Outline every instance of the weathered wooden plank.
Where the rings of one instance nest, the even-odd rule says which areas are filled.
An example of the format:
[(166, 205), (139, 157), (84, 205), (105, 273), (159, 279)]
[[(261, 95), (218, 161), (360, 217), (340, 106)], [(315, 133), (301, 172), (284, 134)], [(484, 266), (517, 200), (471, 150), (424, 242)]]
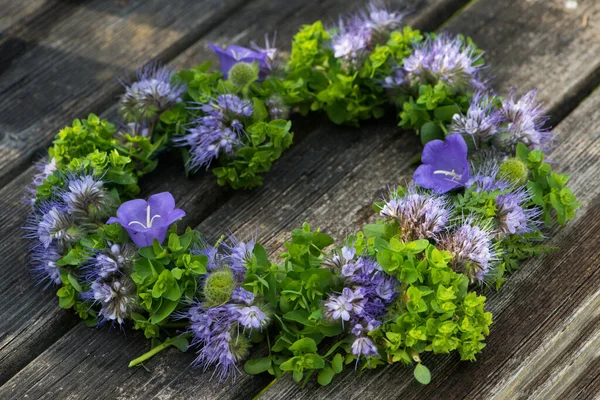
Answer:
[(0, 16), (0, 61), (0, 73), (4, 72), (18, 58), (37, 45), (48, 33), (55, 26), (74, 13), (81, 6), (77, 3), (57, 0), (27, 0), (23, 1), (2, 1), (0, 5), (2, 12)]
[[(338, 1), (305, 4), (299, 1), (289, 1), (285, 3), (286, 14), (280, 14), (281, 4), (264, 1), (259, 5), (243, 8), (238, 16), (240, 22), (232, 21), (227, 27), (223, 25), (210, 34), (207, 40), (223, 43), (229, 43), (236, 40), (243, 40), (245, 45), (249, 39), (261, 40), (264, 30), (277, 30), (280, 43), (289, 43), (290, 38), (301, 23), (307, 23), (319, 18), (332, 18), (355, 3)], [(62, 333), (65, 329), (65, 325), (60, 323), (64, 319), (64, 313), (53, 309), (55, 305), (52, 295), (35, 293), (31, 302), (26, 305), (7, 305), (6, 315), (15, 315), (5, 326), (11, 332), (0, 355), (0, 368), (4, 368), (12, 360), (20, 360), (24, 352), (26, 360), (30, 360), (33, 354), (40, 354), (41, 348), (50, 344), (56, 337), (49, 341), (41, 340), (39, 331), (30, 336), (26, 326), (31, 314), (31, 304), (47, 304), (42, 312), (33, 316), (50, 324), (55, 321), (54, 327)], [(183, 223), (199, 222), (211, 207), (227, 196), (227, 192), (217, 188), (213, 178), (209, 175), (191, 181), (182, 179), (177, 163), (166, 163), (159, 173), (146, 179), (144, 188), (146, 192), (161, 190), (171, 190), (178, 200), (178, 204), (188, 212), (188, 219)], [(7, 196), (0, 196), (0, 204), (7, 205), (0, 208), (0, 221), (6, 220), (7, 224), (0, 224), (0, 236), (2, 232), (2, 225), (6, 226), (8, 232), (18, 225), (28, 210), (18, 203), (17, 193), (30, 179), (31, 173), (29, 169), (28, 174), (24, 174), (1, 191), (7, 191)], [(422, 27), (433, 29), (443, 14), (449, 15), (461, 5), (462, 1), (444, 0), (418, 4), (414, 3), (415, 12), (412, 17)], [(190, 65), (212, 57), (207, 53), (206, 42), (202, 41), (176, 60), (177, 65)], [(24, 267), (25, 261), (23, 242), (14, 241), (1, 246), (0, 252)], [(23, 293), (29, 291), (30, 285), (25, 278), (26, 274), (19, 271), (19, 276), (4, 288), (0, 285), (0, 291), (5, 289), (11, 293)], [(124, 366), (137, 352), (119, 352), (123, 359), (114, 360), (115, 365)], [(197, 372), (183, 372), (188, 380), (197, 379)], [(309, 129), (315, 122), (314, 118), (312, 122), (303, 121), (300, 126)], [(79, 336), (75, 330), (66, 340), (70, 343)], [(6, 213), (2, 211), (16, 206), (16, 212)], [(148, 380), (148, 376), (140, 375), (139, 382)], [(330, 140), (330, 148), (339, 147), (334, 141)], [(238, 26), (245, 26), (246, 30), (240, 34)], [(256, 391), (263, 383), (255, 384)], [(425, 17), (432, 14), (432, 22)], [(144, 372), (133, 370), (138, 376)], [(345, 138), (337, 136), (338, 143)], [(327, 153), (322, 153), (320, 158), (327, 157)], [(274, 18), (265, 18), (273, 13)], [(301, 179), (301, 175), (295, 175), (296, 179)], [(154, 390), (159, 390), (160, 386), (154, 386)], [(216, 230), (208, 232), (217, 235)], [(292, 165), (287, 170), (295, 170)], [(120, 373), (129, 374), (128, 370)], [(298, 154), (303, 154), (302, 149)], [(344, 131), (338, 128), (338, 132)], [(67, 329), (73, 325), (67, 325)]]
[[(16, 61), (0, 79), (0, 92), (7, 91), (14, 84), (15, 88), (0, 99), (0, 136), (6, 134), (2, 140), (12, 140), (11, 121), (17, 124), (33, 124), (36, 130), (42, 127), (54, 127), (46, 134), (53, 133), (57, 124), (73, 118), (88, 107), (109, 101), (114, 102), (114, 95), (119, 86), (113, 76), (116, 68), (131, 69), (138, 63), (145, 62), (154, 57), (171, 58), (216, 24), (243, 1), (229, 0), (225, 2), (208, 1), (171, 5), (158, 1), (131, 1), (122, 6), (117, 2), (87, 2), (62, 19), (60, 26), (54, 27), (42, 41), (24, 57)], [(2, 302), (2, 315), (6, 316), (0, 324), (0, 382), (3, 382), (76, 323), (70, 314), (55, 311), (48, 300), (49, 293), (41, 294), (41, 288), (37, 288), (31, 296), (24, 294), (32, 291), (28, 282), (28, 274), (24, 268), (19, 272), (3, 268), (6, 279), (2, 284), (2, 291), (8, 299), (22, 298), (20, 302)], [(6, 190), (8, 194), (2, 198), (2, 237), (6, 239), (1, 250), (7, 260), (26, 266), (26, 243), (22, 240), (19, 228), (28, 212), (27, 206), (19, 199), (32, 174), (31, 167), (27, 173), (17, 177)], [(50, 122), (36, 120), (45, 112), (54, 112)], [(27, 323), (17, 323), (20, 317), (29, 314), (32, 319)], [(49, 106), (43, 110), (32, 110), (27, 107), (36, 107), (36, 102)], [(2, 152), (10, 150), (0, 142), (0, 159), (7, 160)], [(69, 75), (74, 69), (83, 68), (84, 73)], [(32, 136), (32, 141), (42, 144), (45, 139)], [(20, 334), (27, 329), (32, 333), (34, 338)], [(3, 166), (1, 174), (9, 172), (9, 167)], [(8, 346), (23, 355), (20, 359)], [(24, 109), (18, 109), (19, 104), (28, 104)], [(29, 163), (26, 156), (20, 163)], [(96, 61), (86, 63), (83, 58)], [(70, 87), (65, 82), (79, 87)]]
[(9, 30), (13, 29), (17, 26), (22, 25), (24, 21), (30, 19), (34, 14), (35, 16), (45, 3), (49, 0), (25, 0), (18, 2), (7, 0), (2, 0), (0, 3), (0, 9), (2, 9), (2, 15), (0, 15), (0, 45), (2, 44), (4, 39), (7, 35)]
[(116, 1), (90, 1), (69, 9), (73, 13), (45, 32), (27, 33), (39, 37), (36, 45), (12, 63), (0, 77), (0, 184), (4, 184), (29, 164), (32, 155), (46, 146), (59, 128), (75, 117), (85, 117), (88, 113), (101, 111), (113, 102), (121, 87), (114, 77), (115, 73), (129, 74), (142, 63), (154, 58), (169, 60), (193, 43), (206, 32), (221, 22), (225, 16), (246, 2), (241, 0), (180, 2), (129, 0), (123, 3)]
[[(597, 283), (600, 276), (600, 256), (597, 246), (600, 236), (600, 212), (596, 207), (600, 199), (600, 186), (596, 178), (600, 162), (600, 134), (597, 129), (600, 118), (600, 90), (596, 92), (555, 129), (562, 139), (562, 145), (551, 155), (563, 171), (573, 174), (571, 186), (584, 204), (575, 221), (560, 231), (554, 226), (550, 233), (555, 237), (548, 243), (561, 249), (555, 253), (526, 263), (521, 271), (515, 274), (499, 292), (490, 295), (488, 305), (496, 317), (487, 346), (477, 363), (461, 363), (454, 357), (428, 357), (434, 377), (432, 384), (424, 388), (413, 380), (411, 370), (398, 366), (368, 372), (359, 377), (350, 372), (326, 388), (320, 388), (314, 381), (303, 390), (289, 381), (276, 384), (265, 394), (263, 398), (387, 398), (391, 397), (414, 398), (434, 398), (442, 392), (445, 398), (507, 398), (576, 398), (580, 392), (596, 399), (600, 393), (598, 383), (588, 388), (585, 376), (597, 377), (597, 365), (592, 366), (591, 376), (582, 367), (597, 359), (598, 297), (600, 293)], [(348, 176), (356, 181), (350, 184), (340, 183), (341, 188), (327, 193), (337, 214), (347, 215), (353, 211), (359, 212), (360, 194), (376, 188), (376, 184), (364, 190), (368, 183), (357, 176)], [(357, 169), (366, 168), (370, 165), (384, 165), (393, 170), (403, 167), (389, 151), (381, 160), (372, 160), (358, 165)], [(308, 221), (329, 221), (333, 207), (321, 206), (322, 211), (307, 210)], [(552, 94), (542, 89), (541, 93), (545, 99)], [(345, 233), (332, 222), (335, 231)], [(366, 222), (359, 215), (356, 222)], [(346, 205), (356, 203), (353, 209)], [(349, 195), (354, 190), (359, 194)], [(372, 172), (367, 175), (373, 180)], [(341, 199), (351, 197), (350, 201)]]

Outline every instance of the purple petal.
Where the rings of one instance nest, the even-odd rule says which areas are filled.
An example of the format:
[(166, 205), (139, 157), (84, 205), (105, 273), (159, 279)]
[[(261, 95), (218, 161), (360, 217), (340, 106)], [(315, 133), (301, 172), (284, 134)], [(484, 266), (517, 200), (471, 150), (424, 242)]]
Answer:
[(125, 226), (131, 221), (146, 221), (146, 215), (147, 201), (140, 199), (136, 199), (134, 200), (128, 201), (122, 204), (117, 211), (117, 215), (120, 223)]
[(175, 200), (172, 195), (168, 192), (164, 192), (156, 194), (149, 197), (148, 202), (152, 216), (155, 215), (160, 215), (163, 220), (175, 209)]
[(441, 155), (444, 151), (444, 141), (437, 139), (428, 142), (424, 148), (421, 156), (421, 160), (423, 164), (436, 164), (439, 160)]
[(176, 221), (181, 219), (186, 216), (186, 213), (181, 209), (175, 209), (174, 211), (170, 213), (168, 219), (168, 223), (169, 225), (175, 222)]

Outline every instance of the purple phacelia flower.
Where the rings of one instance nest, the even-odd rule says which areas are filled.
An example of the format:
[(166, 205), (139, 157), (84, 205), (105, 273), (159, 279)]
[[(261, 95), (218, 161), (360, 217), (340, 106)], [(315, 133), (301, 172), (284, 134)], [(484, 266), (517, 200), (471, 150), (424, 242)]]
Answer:
[(366, 27), (371, 29), (381, 34), (390, 32), (400, 27), (406, 13), (397, 11), (392, 11), (388, 5), (380, 1), (370, 1), (364, 12), (364, 18)]
[(236, 303), (241, 303), (249, 305), (250, 304), (254, 302), (255, 298), (254, 294), (240, 287), (238, 287), (233, 290), (231, 297), (231, 301), (235, 302)]
[(338, 27), (331, 33), (331, 45), (335, 58), (341, 58), (351, 66), (356, 66), (361, 62), (367, 51), (371, 38), (372, 31), (366, 24), (365, 20), (357, 15), (344, 20), (340, 18)]
[(494, 233), (487, 228), (478, 226), (471, 221), (466, 221), (455, 230), (442, 236), (438, 242), (439, 248), (449, 251), (452, 257), (449, 264), (456, 272), (465, 274), (472, 282), (476, 281), (483, 282), (497, 260), (497, 256), (492, 243)]
[(228, 73), (235, 64), (240, 63), (246, 63), (250, 64), (257, 63), (260, 71), (264, 73), (268, 72), (267, 58), (268, 54), (266, 51), (255, 51), (241, 46), (233, 45), (227, 46), (226, 48), (213, 44), (209, 44), (210, 49), (216, 54), (219, 60), (221, 70), (225, 79), (228, 79)]
[(172, 195), (166, 191), (149, 197), (148, 201), (140, 199), (128, 201), (122, 204), (117, 211), (117, 217), (111, 217), (106, 224), (117, 223), (121, 224), (128, 233), (133, 242), (139, 247), (151, 246), (154, 239), (157, 239), (160, 244), (165, 240), (166, 234), (170, 225), (185, 216), (185, 211), (175, 208), (175, 201)]
[(445, 229), (450, 219), (451, 210), (447, 197), (435, 195), (418, 190), (414, 185), (410, 185), (404, 195), (399, 196), (397, 189), (392, 191), (389, 199), (383, 205), (380, 211), (380, 215), (386, 217), (394, 219), (399, 223), (402, 236), (405, 241), (410, 241), (420, 239), (430, 239), (434, 238)]
[(515, 234), (521, 235), (535, 230), (539, 228), (539, 218), (541, 214), (541, 210), (536, 207), (530, 208), (525, 205), (530, 201), (531, 197), (529, 193), (526, 189), (520, 189), (516, 191), (499, 195), (496, 198), (496, 216), (498, 223), (497, 231), (500, 236), (505, 236)]
[(137, 80), (130, 84), (123, 83), (126, 89), (125, 93), (121, 98), (119, 102), (119, 111), (125, 120), (129, 122), (140, 122), (153, 119), (163, 112), (182, 100), (182, 96), (186, 89), (186, 84), (174, 81), (175, 73), (168, 68), (159, 66), (158, 64), (152, 64), (138, 70), (137, 75)]
[(357, 313), (362, 311), (363, 307), (363, 299), (362, 295), (355, 293), (351, 289), (346, 287), (343, 290), (341, 295), (335, 296), (330, 296), (328, 301), (325, 302), (326, 311), (325, 315), (329, 318), (336, 320), (340, 319), (343, 321), (349, 321), (352, 312)]
[(393, 90), (401, 88), (405, 86), (408, 82), (408, 80), (405, 72), (402, 68), (396, 67), (389, 76), (387, 76), (381, 81), (381, 85), (384, 89)]
[(269, 35), (265, 33), (265, 46), (263, 47), (253, 43), (252, 44), (253, 49), (257, 52), (265, 55), (264, 62), (264, 66), (262, 69), (259, 62), (259, 77), (263, 79), (268, 76), (276, 76), (280, 74), (284, 71), (284, 64), (281, 56), (281, 52), (275, 47), (276, 37), (276, 32), (273, 36), (272, 40), (269, 39)]
[(363, 336), (364, 337), (357, 337), (354, 341), (352, 345), (352, 353), (358, 357), (363, 356), (367, 357), (372, 356), (377, 356), (378, 354), (377, 348), (371, 339)]
[(124, 273), (132, 271), (134, 262), (137, 255), (137, 251), (133, 245), (129, 244), (120, 245), (116, 244), (109, 245), (109, 247), (99, 252), (89, 260), (87, 267), (86, 265), (87, 279), (90, 280), (105, 279), (115, 275), (121, 275)]
[(422, 82), (434, 84), (441, 82), (458, 91), (463, 91), (469, 88), (484, 90), (487, 86), (480, 76), (482, 67), (478, 62), (481, 56), (472, 45), (466, 43), (458, 36), (453, 37), (448, 34), (442, 33), (433, 38), (428, 38), (423, 44), (418, 46), (413, 53), (405, 59), (403, 65), (408, 74)]
[(493, 103), (493, 97), (484, 92), (476, 91), (471, 100), (469, 108), (466, 114), (455, 114), (450, 128), (450, 132), (460, 134), (471, 139), (477, 149), (481, 144), (491, 139), (499, 130), (504, 118), (502, 114)]
[(89, 174), (67, 174), (65, 181), (66, 189), (61, 192), (61, 197), (65, 204), (67, 212), (79, 221), (93, 223), (98, 222), (99, 219), (103, 219), (114, 211), (113, 206), (114, 202), (112, 198), (104, 187), (104, 182), (99, 178)]
[(453, 134), (446, 137), (446, 141), (438, 140), (432, 140), (426, 144), (421, 156), (421, 160), (423, 164), (418, 167), (414, 174), (413, 178), (415, 183), (423, 188), (430, 189), (439, 194), (445, 193), (453, 189), (464, 187), (470, 176), (469, 164), (467, 160), (467, 153), (468, 151), (466, 143), (462, 136), (458, 134)]
[(261, 329), (268, 324), (268, 317), (261, 309), (256, 306), (250, 306), (237, 309), (239, 315), (237, 318), (238, 323), (244, 328), (249, 330), (256, 329)]
[(537, 90), (533, 90), (529, 92), (517, 99), (515, 89), (512, 89), (508, 98), (504, 100), (503, 105), (504, 116), (508, 122), (506, 130), (510, 136), (502, 141), (501, 147), (512, 147), (521, 141), (531, 149), (536, 149), (545, 150), (549, 148), (554, 140), (554, 136), (552, 132), (544, 127), (548, 119), (545, 115), (545, 111), (542, 107), (542, 104), (536, 101)]
[(37, 206), (33, 213), (32, 212), (25, 228), (29, 232), (27, 238), (33, 239), (38, 241), (45, 250), (53, 243), (59, 248), (65, 248), (70, 244), (76, 242), (81, 236), (81, 230), (78, 228), (73, 219), (66, 210), (64, 203), (57, 201), (47, 201)]
[(131, 122), (127, 124), (124, 128), (125, 132), (132, 136), (139, 136), (146, 137), (146, 138), (150, 136), (150, 133), (147, 121), (144, 121), (140, 122)]
[(241, 281), (245, 280), (246, 264), (253, 259), (254, 252), (254, 248), (256, 244), (256, 235), (251, 235), (247, 240), (241, 241), (233, 235), (229, 235), (229, 241), (222, 244), (224, 249), (224, 255), (223, 260), (227, 263), (238, 280)]
[(499, 170), (499, 166), (495, 160), (492, 160), (482, 163), (470, 179), (466, 182), (466, 187), (477, 192), (490, 192), (496, 190), (508, 190), (512, 185), (504, 179), (498, 176)]
[(393, 11), (382, 2), (375, 1), (371, 1), (366, 8), (346, 18), (340, 18), (338, 25), (334, 28), (330, 30), (331, 42), (334, 57), (343, 60), (345, 68), (349, 69), (359, 67), (369, 51), (379, 43), (383, 44), (387, 41), (390, 32), (399, 27), (405, 14), (397, 11)]
[(244, 100), (233, 94), (220, 95), (209, 104), (202, 106), (201, 110), (206, 114), (196, 120), (186, 134), (174, 140), (177, 146), (191, 146), (190, 152), (189, 169), (193, 171), (197, 170), (204, 166), (208, 168), (212, 161), (216, 159), (222, 154), (229, 155), (242, 145), (242, 138), (244, 134), (244, 121), (253, 115), (253, 107), (251, 102)]
[(99, 317), (105, 321), (110, 321), (122, 325), (125, 320), (129, 319), (131, 314), (137, 307), (137, 299), (136, 288), (133, 282), (128, 276), (116, 276), (111, 279), (107, 280), (100, 279), (92, 282), (89, 291), (81, 294), (82, 299), (87, 300), (100, 305)]
[(38, 246), (31, 249), (31, 264), (34, 277), (41, 283), (46, 283), (46, 287), (53, 285), (61, 285), (61, 270), (57, 263), (57, 262), (62, 256), (58, 251), (58, 250), (54, 245), (47, 248), (43, 248)]

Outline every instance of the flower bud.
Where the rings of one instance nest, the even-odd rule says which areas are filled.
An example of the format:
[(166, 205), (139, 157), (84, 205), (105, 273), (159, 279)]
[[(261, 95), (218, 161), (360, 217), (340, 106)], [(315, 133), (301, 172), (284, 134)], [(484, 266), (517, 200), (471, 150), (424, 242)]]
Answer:
[(258, 80), (258, 69), (255, 65), (248, 63), (241, 62), (236, 64), (230, 69), (229, 74), (229, 79), (236, 88), (243, 88), (254, 82)]
[(508, 158), (500, 164), (498, 176), (507, 180), (512, 183), (516, 184), (518, 186), (522, 186), (527, 182), (529, 171), (527, 167), (520, 159), (516, 158)]
[(216, 271), (208, 275), (204, 283), (204, 296), (207, 303), (212, 306), (223, 304), (230, 300), (231, 296), (236, 285), (234, 281), (233, 274), (230, 270), (222, 270)]

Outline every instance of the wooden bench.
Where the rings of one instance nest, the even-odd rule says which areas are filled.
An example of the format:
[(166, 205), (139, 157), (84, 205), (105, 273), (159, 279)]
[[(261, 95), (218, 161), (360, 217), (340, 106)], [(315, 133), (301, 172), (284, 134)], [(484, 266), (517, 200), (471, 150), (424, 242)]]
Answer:
[[(457, 356), (435, 356), (424, 361), (432, 368), (433, 382), (425, 387), (415, 382), (410, 369), (399, 366), (382, 368), (362, 374), (345, 372), (325, 388), (312, 381), (303, 390), (288, 378), (273, 383), (270, 376), (242, 376), (221, 386), (206, 373), (189, 367), (195, 355), (168, 349), (140, 368), (126, 368), (129, 361), (147, 350), (149, 344), (139, 333), (87, 328), (70, 312), (59, 309), (54, 291), (35, 286), (30, 279), (26, 247), (20, 228), (30, 209), (20, 198), (33, 175), (32, 161), (42, 154), (59, 128), (91, 112), (113, 119), (120, 86), (113, 75), (132, 75), (137, 66), (155, 58), (181, 69), (214, 58), (207, 46), (209, 42), (247, 45), (252, 41), (261, 42), (265, 32), (278, 31), (277, 45), (288, 50), (292, 34), (303, 24), (319, 19), (329, 22), (362, 4), (356, 0), (225, 0), (167, 1), (155, 0), (0, 0), (0, 379), (0, 398), (182, 399), (251, 398), (259, 394), (268, 399), (359, 398), (421, 398), (583, 399), (600, 397), (600, 91), (594, 90), (600, 82), (600, 2), (593, 0), (429, 0), (393, 1), (391, 5), (412, 8), (407, 22), (426, 31), (441, 29), (468, 35), (485, 51), (497, 92), (505, 96), (512, 86), (522, 92), (538, 87), (562, 144), (550, 155), (564, 173), (572, 174), (571, 187), (583, 204), (576, 218), (565, 229), (550, 228), (548, 243), (560, 250), (524, 264), (498, 293), (489, 292), (489, 305), (495, 320), (487, 346), (477, 363), (459, 362)], [(142, 181), (143, 196), (168, 189), (188, 215), (183, 224), (196, 227), (212, 239), (224, 232), (258, 227), (261, 240), (274, 255), (294, 228), (307, 221), (340, 239), (372, 218), (370, 205), (389, 184), (408, 182), (412, 175), (410, 161), (421, 147), (415, 135), (398, 129), (392, 117), (355, 128), (335, 126), (317, 115), (294, 120), (296, 142), (265, 177), (265, 185), (255, 190), (235, 192), (218, 187), (210, 172), (185, 179), (182, 164), (167, 154), (161, 161), (160, 168)], [(259, 345), (253, 352), (265, 352)]]

